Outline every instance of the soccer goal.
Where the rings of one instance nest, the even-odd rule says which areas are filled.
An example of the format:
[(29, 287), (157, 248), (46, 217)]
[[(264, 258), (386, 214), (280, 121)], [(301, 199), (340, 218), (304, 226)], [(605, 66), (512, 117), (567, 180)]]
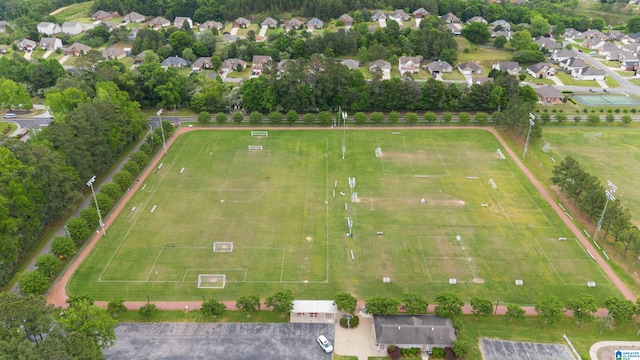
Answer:
[(375, 150), (375, 156), (378, 158), (382, 157), (382, 149), (379, 147), (378, 146)]
[(262, 145), (248, 145), (248, 150), (263, 150), (263, 149)]
[(199, 274), (198, 279), (198, 288), (224, 288), (226, 284), (226, 276), (223, 274)]
[(261, 136), (268, 137), (268, 131), (251, 131), (251, 136)]
[(232, 252), (233, 250), (233, 242), (214, 242), (213, 245), (213, 252)]

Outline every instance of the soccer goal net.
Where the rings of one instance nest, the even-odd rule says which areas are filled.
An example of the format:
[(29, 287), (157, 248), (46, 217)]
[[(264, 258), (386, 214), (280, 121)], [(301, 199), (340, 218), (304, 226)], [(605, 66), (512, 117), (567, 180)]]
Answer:
[(233, 242), (214, 242), (213, 245), (213, 252), (232, 252), (233, 250)]
[(262, 145), (248, 145), (248, 150), (263, 150), (263, 149)]
[(198, 288), (224, 288), (226, 284), (226, 276), (223, 274), (199, 274), (198, 279)]
[(382, 151), (380, 147), (377, 147), (375, 150), (375, 156), (379, 158), (382, 156)]
[(261, 136), (268, 137), (268, 132), (266, 131), (251, 131), (251, 136)]

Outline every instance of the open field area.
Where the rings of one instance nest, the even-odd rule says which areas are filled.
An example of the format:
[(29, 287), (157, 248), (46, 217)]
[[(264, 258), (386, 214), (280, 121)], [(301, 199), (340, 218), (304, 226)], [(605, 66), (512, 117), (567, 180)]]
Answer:
[[(235, 131), (194, 131), (177, 138), (162, 166), (143, 181), (143, 185), (73, 277), (68, 288), (70, 294), (87, 294), (104, 301), (120, 295), (124, 300), (142, 300), (148, 295), (157, 300), (191, 300), (211, 295), (221, 300), (234, 300), (244, 294), (269, 294), (284, 287), (292, 290), (297, 298), (331, 298), (336, 291), (348, 290), (361, 299), (380, 294), (398, 296), (405, 291), (418, 291), (430, 299), (443, 290), (457, 290), (466, 300), (475, 295), (528, 305), (550, 293), (566, 299), (587, 291), (600, 301), (618, 292), (510, 158), (501, 161), (496, 153), (499, 144), (491, 133), (479, 130), (390, 131), (347, 130), (346, 135), (346, 159), (341, 160), (342, 131), (268, 131), (268, 137), (252, 137), (249, 130)], [(226, 274), (225, 289), (198, 289), (198, 274)], [(233, 242), (233, 252), (212, 252), (213, 242)], [(357, 203), (350, 204), (348, 177), (356, 177)], [(351, 212), (354, 237), (347, 237), (347, 218)], [(261, 145), (263, 150), (248, 151), (248, 145)], [(599, 285), (595, 288), (585, 286), (590, 279)], [(373, 153), (378, 146), (383, 150), (380, 158)], [(515, 279), (522, 279), (525, 286), (514, 286)], [(390, 277), (391, 283), (382, 283), (383, 277)], [(449, 279), (456, 279), (457, 285), (449, 285)], [(492, 189), (490, 178), (498, 186)]]

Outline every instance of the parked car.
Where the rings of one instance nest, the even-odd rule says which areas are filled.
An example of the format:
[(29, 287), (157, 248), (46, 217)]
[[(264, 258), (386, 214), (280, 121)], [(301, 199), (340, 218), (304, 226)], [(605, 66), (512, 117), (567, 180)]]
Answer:
[(4, 116), (5, 119), (13, 119), (17, 117), (16, 114), (12, 113), (6, 113)]
[(320, 345), (325, 352), (326, 353), (330, 353), (333, 351), (333, 347), (331, 344), (324, 335), (320, 335), (317, 339), (318, 344)]
[(607, 89), (603, 89), (603, 92), (608, 93), (609, 93), (609, 90)]
[(593, 89), (589, 89), (590, 92), (594, 93), (597, 92)]

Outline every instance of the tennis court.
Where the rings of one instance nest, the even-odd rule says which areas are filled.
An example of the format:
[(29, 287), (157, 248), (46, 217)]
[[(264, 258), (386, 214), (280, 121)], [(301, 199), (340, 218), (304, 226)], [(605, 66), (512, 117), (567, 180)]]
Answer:
[(640, 101), (633, 98), (621, 95), (576, 95), (571, 98), (584, 105), (593, 106), (636, 106), (640, 105)]

